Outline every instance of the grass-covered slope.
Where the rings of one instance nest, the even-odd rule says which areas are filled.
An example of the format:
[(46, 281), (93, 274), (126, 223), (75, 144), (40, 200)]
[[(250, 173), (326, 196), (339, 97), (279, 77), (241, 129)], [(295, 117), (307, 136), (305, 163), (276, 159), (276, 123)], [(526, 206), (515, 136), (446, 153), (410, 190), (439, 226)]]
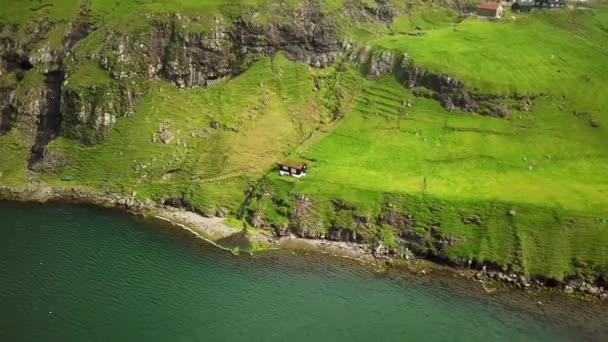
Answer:
[(15, 185), (21, 185), (27, 182), (26, 171), (27, 161), (29, 154), (29, 150), (27, 145), (21, 141), (20, 133), (16, 131), (10, 132), (0, 138), (0, 183)]
[[(551, 103), (540, 101), (531, 113), (522, 113), (512, 120), (476, 117), (465, 113), (448, 113), (434, 101), (415, 98), (391, 77), (369, 83), (360, 78), (358, 84), (366, 84), (353, 111), (336, 130), (326, 137), (302, 150), (303, 154), (317, 158), (305, 180), (297, 181), (270, 176), (277, 189), (286, 186), (290, 190), (273, 192), (274, 196), (290, 201), (289, 193), (303, 194), (318, 202), (317, 212), (322, 233), (332, 226), (349, 229), (359, 217), (382, 217), (389, 208), (389, 204), (403, 214), (413, 216), (412, 229), (420, 228), (425, 235), (433, 228), (445, 236), (451, 235), (462, 239), (444, 252), (448, 255), (460, 259), (474, 258), (515, 266), (532, 273), (546, 274), (559, 278), (574, 271), (578, 262), (594, 263), (605, 268), (608, 254), (608, 226), (597, 219), (605, 218), (608, 208), (608, 179), (603, 176), (608, 170), (608, 155), (605, 130), (591, 127), (587, 120), (581, 119)], [(338, 199), (356, 208), (347, 213), (346, 221), (331, 210)], [(371, 227), (359, 227), (359, 233), (382, 240), (380, 234), (387, 234), (379, 224)], [(403, 111), (402, 100), (407, 98), (413, 106)], [(391, 229), (389, 236), (403, 235), (403, 231)], [(394, 199), (395, 194), (405, 194), (409, 197)], [(281, 214), (270, 212), (269, 217)]]
[[(270, 189), (252, 205), (253, 212), (278, 226), (285, 224), (284, 213), (304, 212), (305, 219), (298, 218), (302, 229), (331, 235), (331, 228), (353, 230), (369, 239), (395, 245), (395, 239), (409, 239), (413, 230), (420, 238), (438, 233), (450, 240), (443, 248), (423, 243), (415, 248), (462, 260), (471, 259), (491, 261), (533, 274), (542, 274), (560, 279), (583, 269), (605, 269), (608, 265), (608, 227), (605, 222), (608, 211), (608, 136), (606, 128), (608, 101), (598, 94), (607, 92), (608, 48), (600, 43), (608, 40), (602, 20), (606, 11), (566, 12), (540, 13), (499, 23), (468, 20), (456, 26), (429, 32), (422, 37), (389, 36), (370, 42), (374, 47), (409, 53), (417, 65), (433, 72), (451, 74), (464, 81), (471, 90), (496, 95), (517, 93), (537, 96), (531, 112), (514, 112), (509, 120), (482, 117), (465, 113), (447, 112), (434, 101), (415, 97), (391, 75), (376, 81), (366, 81), (357, 70), (340, 73), (342, 85), (357, 98), (353, 110), (331, 134), (300, 149), (303, 155), (318, 159), (306, 179), (296, 181), (269, 176)], [(384, 220), (395, 210), (412, 220), (403, 227), (386, 227)], [(313, 204), (300, 201), (290, 194), (305, 194)]]
[(0, 7), (2, 10), (0, 13), (0, 23), (23, 24), (33, 20), (43, 19), (55, 22), (69, 19), (77, 16), (81, 5), (82, 0), (60, 0), (62, 1), (46, 0), (35, 1), (29, 0), (20, 1), (8, 0), (0, 0)]
[(532, 15), (520, 15), (511, 17), (499, 22), (482, 21), (471, 18), (455, 26), (430, 31), (419, 37), (408, 37), (401, 35), (385, 36), (372, 41), (370, 45), (384, 49), (407, 52), (416, 63), (428, 70), (449, 73), (463, 80), (469, 87), (488, 94), (549, 94), (556, 97), (563, 96), (583, 107), (597, 110), (605, 103), (603, 99), (589, 95), (590, 91), (607, 88), (605, 79), (608, 75), (605, 62), (608, 58), (605, 42), (608, 19), (603, 11), (557, 11), (553, 12), (537, 12)]
[[(181, 90), (169, 84), (159, 82), (152, 85), (153, 91), (138, 106), (132, 116), (119, 120), (107, 142), (101, 145), (85, 146), (75, 141), (63, 138), (56, 140), (49, 148), (66, 156), (72, 163), (55, 173), (43, 175), (51, 183), (56, 183), (62, 175), (68, 174), (77, 178), (84, 184), (96, 188), (101, 185), (115, 191), (135, 190), (142, 196), (148, 198), (183, 197), (195, 207), (205, 209), (224, 206), (233, 208), (241, 202), (245, 184), (263, 175), (275, 161), (306, 138), (311, 131), (325, 120), (327, 115), (313, 95), (313, 80), (308, 66), (288, 62), (280, 55), (260, 61), (238, 78), (204, 88)], [(164, 129), (172, 139), (162, 138)]]
[[(58, 1), (50, 0), (0, 0), (0, 5), (3, 10), (0, 14), (0, 22), (22, 24), (32, 20), (46, 20), (57, 22), (75, 17), (84, 8), (99, 22), (104, 23), (136, 13), (180, 13), (186, 15), (217, 16), (224, 16), (230, 19), (236, 19), (244, 15), (251, 9), (263, 12), (261, 19), (274, 20), (282, 9), (309, 5), (306, 1), (296, 0), (286, 0), (279, 2), (271, 0), (118, 0), (62, 0)], [(378, 2), (371, 0), (321, 0), (312, 3), (326, 13), (342, 11), (347, 4), (362, 4), (374, 8), (378, 6)], [(401, 1), (390, 0), (386, 2), (397, 7), (405, 7)]]
[[(305, 187), (316, 182), (334, 182), (349, 186), (373, 191), (422, 193), (445, 198), (468, 198), (537, 204), (594, 212), (608, 212), (608, 179), (598, 176), (608, 172), (608, 152), (606, 148), (606, 129), (591, 127), (587, 121), (559, 109), (557, 105), (540, 100), (531, 113), (521, 113), (511, 120), (476, 117), (465, 113), (447, 112), (432, 100), (415, 98), (390, 76), (375, 82), (368, 82), (354, 110), (332, 134), (307, 149), (305, 153), (319, 159), (309, 179), (300, 183)], [(402, 110), (402, 99), (409, 99), (413, 107)]]
[[(398, 56), (409, 55), (414, 65), (428, 74), (447, 75), (463, 82), (465, 92), (508, 102), (516, 96), (530, 97), (530, 111), (514, 111), (505, 119), (447, 110), (435, 99), (418, 97), (404, 86), (399, 74), (368, 78), (366, 65), (355, 65), (345, 56), (323, 70), (287, 59), (283, 53), (244, 63), (248, 70), (208, 86), (182, 89), (162, 77), (116, 77), (91, 56), (103, 49), (127, 71), (150, 53), (112, 55), (105, 38), (114, 31), (124, 44), (149, 35), (149, 13), (177, 12), (192, 16), (222, 17), (226, 27), (244, 17), (260, 24), (286, 19), (287, 9), (302, 6), (302, 1), (286, 1), (280, 5), (271, 1), (120, 1), (90, 0), (83, 10), (81, 2), (60, 2), (66, 8), (58, 12), (57, 4), (29, 12), (33, 2), (13, 4), (1, 16), (0, 22), (19, 24), (36, 17), (64, 23), (71, 17), (85, 14), (99, 27), (75, 46), (66, 67), (68, 82), (62, 85), (64, 90), (100, 97), (90, 112), (103, 119), (104, 113), (94, 108), (117, 109), (110, 101), (128, 87), (143, 89), (132, 111), (117, 117), (101, 144), (87, 145), (62, 135), (48, 145), (49, 164), (34, 172), (26, 170), (32, 136), (17, 126), (0, 137), (0, 185), (18, 185), (39, 180), (56, 187), (76, 187), (95, 192), (108, 190), (154, 201), (177, 199), (199, 211), (236, 215), (257, 228), (388, 246), (397, 250), (406, 248), (459, 262), (471, 259), (498, 264), (513, 270), (561, 279), (581, 271), (597, 276), (608, 269), (608, 100), (602, 95), (608, 93), (608, 11), (605, 6), (583, 11), (551, 11), (512, 15), (499, 22), (469, 18), (456, 24), (456, 11), (436, 4), (389, 2), (394, 11), (385, 24), (382, 4), (374, 1), (318, 1), (325, 16), (357, 4), (364, 10), (346, 13), (331, 22), (344, 40), (375, 51), (389, 51)], [(308, 175), (300, 180), (277, 176), (274, 163), (286, 157), (312, 157)], [(14, 73), (3, 76), (0, 89), (22, 89), (25, 85)], [(183, 28), (193, 40), (193, 31), (214, 29), (192, 20)], [(34, 68), (22, 79), (42, 79)], [(163, 40), (143, 40), (147, 49)], [(72, 183), (60, 181), (65, 176), (76, 177)], [(72, 118), (85, 114), (70, 112), (63, 115)], [(209, 48), (203, 43), (190, 50)], [(167, 46), (170, 50), (181, 51), (179, 46)], [(138, 50), (139, 43), (125, 49)]]

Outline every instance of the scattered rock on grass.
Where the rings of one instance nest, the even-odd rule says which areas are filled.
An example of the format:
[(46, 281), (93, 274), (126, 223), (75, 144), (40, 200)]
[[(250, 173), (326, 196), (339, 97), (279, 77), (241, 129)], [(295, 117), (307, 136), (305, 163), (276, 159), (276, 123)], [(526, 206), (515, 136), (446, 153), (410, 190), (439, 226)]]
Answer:
[(512, 209), (508, 211), (508, 215), (512, 217), (516, 216), (516, 211)]
[(599, 120), (595, 119), (590, 119), (590, 123), (591, 127), (595, 128), (599, 128), (600, 127), (600, 123)]
[(174, 135), (167, 131), (163, 131), (160, 135), (160, 139), (162, 140), (164, 144), (168, 144), (174, 139)]
[(162, 121), (159, 125), (159, 127), (158, 132), (161, 133), (164, 131), (168, 131), (170, 127), (170, 123), (167, 121)]
[[(174, 138), (173, 134), (169, 132), (170, 127), (170, 123), (167, 121), (163, 121), (159, 124), (159, 128), (158, 130), (161, 141), (165, 144), (169, 144)], [(155, 138), (153, 137), (152, 141), (154, 142)]]
[(462, 215), (461, 218), (462, 223), (468, 225), (481, 225), (483, 222), (482, 218), (478, 215)]

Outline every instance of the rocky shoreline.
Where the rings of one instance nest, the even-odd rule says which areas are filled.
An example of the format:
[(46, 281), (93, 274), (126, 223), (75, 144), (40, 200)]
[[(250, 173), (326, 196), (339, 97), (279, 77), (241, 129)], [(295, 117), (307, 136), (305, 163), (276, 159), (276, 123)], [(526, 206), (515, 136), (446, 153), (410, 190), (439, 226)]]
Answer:
[[(528, 277), (522, 274), (502, 272), (496, 267), (489, 267), (483, 264), (479, 269), (471, 265), (465, 268), (456, 266), (445, 260), (424, 260), (407, 251), (398, 255), (388, 253), (382, 246), (372, 247), (359, 243), (300, 237), (293, 235), (278, 237), (269, 232), (258, 230), (239, 230), (223, 223), (224, 218), (215, 216), (204, 216), (200, 214), (149, 200), (141, 201), (136, 198), (136, 193), (126, 196), (107, 191), (98, 193), (79, 188), (62, 188), (50, 187), (43, 184), (31, 184), (23, 188), (0, 186), (0, 200), (43, 203), (51, 201), (55, 202), (89, 204), (104, 207), (121, 209), (138, 216), (164, 221), (187, 231), (219, 248), (234, 252), (244, 251), (249, 252), (278, 248), (309, 251), (347, 258), (382, 268), (396, 266), (404, 266), (421, 275), (425, 275), (435, 267), (447, 266), (459, 274), (479, 283), (487, 293), (495, 292), (487, 286), (502, 285), (508, 288), (527, 290), (532, 289), (548, 289), (560, 291), (568, 295), (591, 300), (605, 300), (608, 296), (608, 290), (585, 281), (570, 280), (562, 282)], [(231, 240), (247, 241), (251, 247), (248, 251), (224, 243)]]
[(164, 221), (189, 231), (198, 237), (223, 249), (229, 249), (217, 242), (239, 234), (251, 242), (255, 250), (283, 247), (287, 248), (311, 250), (333, 255), (346, 257), (351, 259), (369, 263), (377, 260), (372, 251), (366, 246), (357, 243), (304, 238), (293, 235), (280, 237), (276, 237), (268, 232), (258, 230), (254, 231), (243, 231), (226, 225), (222, 222), (225, 218), (216, 216), (205, 216), (201, 214), (164, 204), (138, 200), (135, 193), (129, 196), (120, 195), (110, 192), (97, 193), (77, 188), (55, 188), (40, 184), (19, 188), (0, 185), (0, 200), (43, 203), (48, 202), (55, 202), (89, 204), (109, 208), (117, 208), (139, 216)]

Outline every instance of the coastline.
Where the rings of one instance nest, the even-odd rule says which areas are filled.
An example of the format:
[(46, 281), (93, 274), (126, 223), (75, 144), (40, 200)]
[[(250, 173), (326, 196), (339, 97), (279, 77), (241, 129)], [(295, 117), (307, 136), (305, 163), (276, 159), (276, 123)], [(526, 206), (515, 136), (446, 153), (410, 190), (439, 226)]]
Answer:
[(84, 204), (123, 210), (133, 215), (148, 219), (161, 221), (184, 230), (220, 249), (236, 254), (243, 252), (250, 253), (272, 249), (283, 249), (324, 254), (354, 260), (363, 264), (371, 265), (381, 270), (391, 267), (401, 267), (420, 275), (425, 275), (435, 270), (440, 271), (450, 270), (456, 276), (464, 277), (478, 284), (488, 295), (500, 290), (509, 290), (513, 289), (555, 291), (585, 300), (602, 301), (608, 298), (608, 294), (604, 288), (596, 287), (585, 282), (576, 284), (560, 282), (556, 283), (545, 283), (537, 279), (532, 279), (520, 274), (507, 274), (494, 270), (488, 270), (485, 265), (480, 269), (459, 267), (442, 260), (424, 258), (411, 255), (391, 256), (364, 245), (350, 242), (303, 238), (291, 234), (286, 237), (277, 237), (265, 231), (239, 229), (231, 227), (223, 223), (224, 217), (209, 217), (198, 213), (153, 202), (149, 200), (143, 201), (138, 200), (135, 193), (129, 196), (120, 195), (110, 192), (98, 193), (75, 187), (69, 188), (58, 188), (40, 184), (31, 184), (24, 188), (18, 188), (0, 185), (0, 200), (37, 203), (54, 202)]
[[(187, 210), (173, 209), (159, 209), (153, 210), (149, 217), (161, 220), (186, 230), (217, 247), (234, 253), (235, 249), (230, 247), (229, 240), (246, 239), (254, 247), (250, 250), (239, 249), (235, 252), (254, 252), (280, 248), (284, 249), (308, 251), (346, 258), (368, 264), (377, 264), (379, 259), (375, 258), (368, 249), (361, 245), (354, 243), (316, 239), (309, 239), (298, 237), (294, 235), (278, 238), (266, 232), (240, 230), (228, 226), (223, 223), (224, 218), (216, 217), (207, 217)], [(228, 242), (228, 246), (221, 243), (224, 241)]]
[[(231, 227), (223, 223), (224, 217), (207, 217), (195, 212), (147, 201), (143, 202), (138, 200), (133, 196), (124, 196), (109, 192), (105, 193), (97, 193), (84, 190), (80, 188), (54, 188), (39, 183), (22, 188), (18, 188), (0, 185), (0, 200), (43, 203), (48, 202), (55, 202), (87, 204), (103, 207), (121, 209), (131, 214), (149, 219), (160, 220), (190, 232), (197, 237), (221, 249), (233, 252), (243, 251), (250, 252), (276, 248), (281, 248), (312, 251), (355, 260), (366, 263), (376, 263), (379, 259), (373, 256), (371, 249), (359, 244), (349, 242), (302, 238), (294, 235), (278, 238), (267, 232), (257, 231), (246, 231)], [(254, 248), (250, 251), (228, 247), (221, 243), (235, 237), (248, 240)]]

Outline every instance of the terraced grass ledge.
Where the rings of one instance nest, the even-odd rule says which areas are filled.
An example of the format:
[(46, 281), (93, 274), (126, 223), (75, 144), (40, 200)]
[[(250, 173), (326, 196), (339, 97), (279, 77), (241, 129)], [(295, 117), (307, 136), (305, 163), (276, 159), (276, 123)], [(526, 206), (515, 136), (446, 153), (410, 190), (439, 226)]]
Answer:
[[(417, 66), (409, 54), (383, 50), (367, 47), (352, 51), (348, 57), (350, 62), (359, 66), (369, 79), (377, 79), (386, 74), (393, 74), (406, 87), (412, 90), (413, 94), (418, 97), (423, 97), (439, 101), (443, 107), (449, 111), (455, 110), (496, 117), (505, 118), (509, 117), (513, 111), (528, 112), (534, 100), (540, 94), (521, 94), (515, 93), (507, 95), (500, 95), (484, 94), (467, 86), (463, 81), (458, 79), (453, 75), (445, 73), (438, 74)], [(404, 105), (408, 105), (407, 101)]]

